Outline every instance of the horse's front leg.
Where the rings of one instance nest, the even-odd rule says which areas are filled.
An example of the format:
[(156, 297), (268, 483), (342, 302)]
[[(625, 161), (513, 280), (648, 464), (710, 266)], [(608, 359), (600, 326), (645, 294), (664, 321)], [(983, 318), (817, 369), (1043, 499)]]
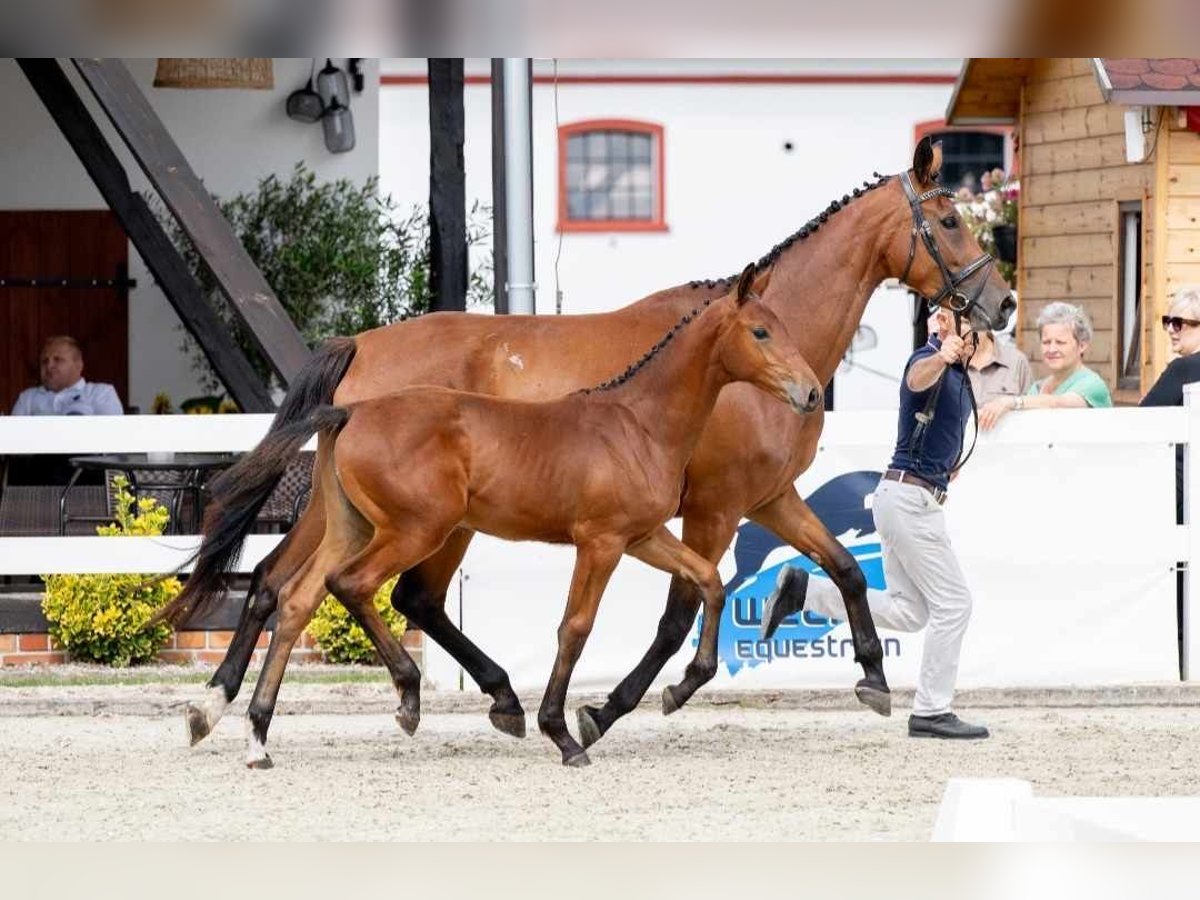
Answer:
[(725, 601), (725, 592), (716, 568), (713, 564), (677, 539), (664, 525), (651, 536), (628, 550), (629, 554), (655, 567), (679, 577), (696, 587), (704, 602), (704, 616), (697, 651), (692, 662), (686, 667), (684, 679), (677, 685), (665, 687), (663, 694), (663, 713), (670, 714), (682, 707), (698, 689), (715, 675), (718, 666), (717, 649), (720, 620)]
[[(882, 648), (868, 604), (866, 580), (856, 560), (829, 531), (792, 488), (770, 502), (749, 514), (749, 518), (767, 528), (822, 567), (840, 592), (850, 626), (857, 661), (863, 668), (864, 676), (857, 684), (855, 690), (859, 701), (881, 715), (891, 715), (891, 697), (884, 673)], [(782, 572), (777, 588), (764, 609), (764, 636), (769, 636), (786, 616), (803, 609), (806, 594), (810, 587), (807, 574), (787, 569)]]
[(565, 723), (565, 699), (573, 669), (592, 629), (600, 600), (623, 551), (623, 545), (615, 540), (600, 540), (577, 546), (577, 556), (567, 606), (558, 631), (558, 653), (538, 714), (539, 729), (560, 749), (564, 766), (587, 766), (590, 761), (585, 751), (570, 734)]
[[(682, 647), (704, 597), (696, 584), (681, 576), (673, 574), (664, 613), (660, 619), (653, 642), (637, 665), (611, 692), (602, 707), (581, 706), (576, 714), (581, 738), (585, 747), (590, 746), (608, 731), (617, 720), (635, 709), (665, 664)], [(736, 530), (738, 515), (712, 514), (703, 518), (696, 516), (685, 517), (683, 528), (684, 542), (709, 561), (715, 564), (725, 552)]]

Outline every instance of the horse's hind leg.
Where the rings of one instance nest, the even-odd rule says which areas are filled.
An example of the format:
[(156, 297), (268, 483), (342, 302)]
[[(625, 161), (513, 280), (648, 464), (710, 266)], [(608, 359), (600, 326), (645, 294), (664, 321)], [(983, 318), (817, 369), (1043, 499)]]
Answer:
[(247, 713), (248, 750), (247, 766), (253, 768), (271, 768), (272, 762), (266, 751), (267, 734), (272, 719), (283, 674), (295, 642), (325, 596), (324, 574), (337, 557), (324, 541), (317, 551), (286, 584), (281, 592), (279, 616)]
[(391, 604), (411, 622), (450, 654), (494, 701), (489, 712), (489, 718), (494, 727), (504, 733), (520, 738), (526, 734), (525, 714), (506, 672), (463, 634), (445, 612), (446, 590), (460, 564), (473, 535), (471, 531), (456, 529), (436, 553), (402, 575), (393, 591)]
[(374, 605), (374, 596), (380, 584), (393, 575), (411, 567), (435, 551), (445, 537), (445, 531), (412, 529), (404, 533), (378, 530), (366, 547), (328, 575), (325, 581), (327, 588), (347, 609), (365, 630), (388, 669), (400, 697), (400, 706), (396, 718), (403, 730), (410, 735), (415, 732), (420, 720), (420, 671), (407, 652), (388, 628)]
[(644, 541), (629, 548), (628, 554), (650, 565), (678, 576), (695, 585), (703, 598), (704, 614), (699, 642), (694, 660), (686, 667), (684, 680), (679, 685), (665, 687), (663, 694), (663, 712), (668, 715), (683, 706), (695, 691), (714, 676), (718, 667), (717, 648), (720, 619), (725, 601), (725, 592), (715, 566), (679, 540), (664, 526)]
[[(618, 719), (635, 709), (664, 665), (681, 648), (704, 598), (697, 585), (676, 574), (672, 578), (666, 606), (653, 642), (637, 665), (611, 692), (602, 707), (582, 706), (577, 712), (577, 720), (583, 745), (587, 748), (605, 734)], [(686, 544), (711, 562), (719, 560), (731, 541), (737, 525), (737, 518), (728, 516), (710, 516), (703, 519), (694, 516), (685, 518), (683, 531)]]
[(259, 637), (268, 619), (277, 609), (279, 592), (319, 545), (324, 529), (324, 514), (318, 499), (314, 502), (276, 548), (256, 566), (234, 635), (223, 659), (207, 686), (205, 697), (197, 703), (188, 703), (185, 709), (185, 719), (191, 745), (195, 745), (211, 732), (239, 691)]
[[(822, 567), (840, 591), (846, 610), (857, 661), (863, 668), (864, 676), (856, 685), (855, 691), (859, 701), (881, 715), (891, 715), (891, 697), (884, 673), (882, 648), (868, 605), (866, 580), (856, 560), (828, 530), (792, 488), (771, 502), (749, 514), (749, 518), (769, 529)], [(780, 614), (802, 609), (805, 587), (784, 579), (778, 589), (792, 596), (775, 596), (773, 606), (779, 605)], [(781, 616), (775, 615), (776, 625)]]

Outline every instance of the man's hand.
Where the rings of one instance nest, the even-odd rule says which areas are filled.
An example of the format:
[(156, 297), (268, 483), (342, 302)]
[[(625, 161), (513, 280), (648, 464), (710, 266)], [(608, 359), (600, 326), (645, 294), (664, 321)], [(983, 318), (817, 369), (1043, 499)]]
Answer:
[(974, 348), (958, 335), (950, 334), (945, 337), (937, 354), (946, 365), (952, 365), (958, 363), (965, 363), (969, 360)]

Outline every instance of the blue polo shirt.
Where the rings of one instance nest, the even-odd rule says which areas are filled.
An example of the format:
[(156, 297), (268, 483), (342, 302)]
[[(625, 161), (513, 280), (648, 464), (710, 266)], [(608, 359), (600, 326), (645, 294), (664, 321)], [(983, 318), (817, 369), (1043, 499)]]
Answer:
[(891, 468), (912, 472), (944, 489), (948, 487), (948, 472), (956, 461), (962, 447), (966, 424), (971, 414), (971, 404), (964, 367), (960, 363), (946, 368), (933, 419), (924, 430), (923, 438), (914, 446), (913, 436), (918, 423), (915, 415), (924, 410), (930, 394), (936, 386), (922, 392), (913, 392), (907, 385), (907, 373), (913, 364), (936, 354), (942, 344), (935, 335), (927, 344), (913, 353), (905, 367), (905, 376), (901, 382), (898, 435)]

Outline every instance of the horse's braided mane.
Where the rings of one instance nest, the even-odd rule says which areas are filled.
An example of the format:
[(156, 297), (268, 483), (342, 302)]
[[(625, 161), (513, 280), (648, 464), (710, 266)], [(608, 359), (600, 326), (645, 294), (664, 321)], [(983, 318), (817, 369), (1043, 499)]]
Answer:
[[(843, 196), (840, 200), (836, 199), (831, 202), (828, 207), (774, 247), (756, 263), (756, 274), (773, 265), (780, 255), (798, 241), (802, 241), (815, 232), (835, 213), (842, 209), (853, 200), (879, 187), (889, 181), (891, 177), (874, 172), (875, 182), (864, 181), (861, 188), (857, 187), (849, 194)], [(727, 287), (740, 277), (741, 272), (724, 278), (689, 281), (687, 286), (694, 289), (701, 288)]]
[(625, 383), (635, 375), (652, 359), (662, 351), (678, 332), (692, 321), (715, 300), (721, 297), (709, 297), (698, 307), (694, 308), (686, 314), (654, 345), (636, 362), (631, 365), (621, 374), (592, 388), (579, 389), (576, 393), (585, 394), (613, 389)]

